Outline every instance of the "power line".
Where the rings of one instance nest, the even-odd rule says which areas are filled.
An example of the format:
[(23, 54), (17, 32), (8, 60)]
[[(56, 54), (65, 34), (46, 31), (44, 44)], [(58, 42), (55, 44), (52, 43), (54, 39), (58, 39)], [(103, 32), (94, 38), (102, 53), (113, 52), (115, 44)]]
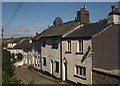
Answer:
[(18, 12), (22, 6), (23, 2), (19, 2), (13, 14), (8, 22), (6, 26), (7, 26), (11, 23)]

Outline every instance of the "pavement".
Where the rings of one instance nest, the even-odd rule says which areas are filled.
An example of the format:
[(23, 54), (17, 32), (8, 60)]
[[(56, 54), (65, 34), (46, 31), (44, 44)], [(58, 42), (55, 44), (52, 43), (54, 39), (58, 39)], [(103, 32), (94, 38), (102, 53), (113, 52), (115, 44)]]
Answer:
[(47, 77), (49, 76), (44, 75), (39, 72), (35, 70), (30, 70), (24, 67), (25, 68), (21, 67), (17, 67), (15, 68), (16, 76), (17, 78), (23, 80), (21, 81), (25, 84), (31, 83), (36, 84), (57, 84), (66, 85), (64, 86), (69, 85), (71, 85), (65, 82), (60, 82), (60, 81), (53, 78), (51, 77)]

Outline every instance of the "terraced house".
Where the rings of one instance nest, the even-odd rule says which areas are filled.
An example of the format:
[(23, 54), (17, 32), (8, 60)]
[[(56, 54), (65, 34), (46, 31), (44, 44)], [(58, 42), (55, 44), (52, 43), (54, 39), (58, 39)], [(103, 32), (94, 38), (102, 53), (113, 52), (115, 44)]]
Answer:
[[(102, 79), (106, 77), (105, 74), (111, 75), (107, 77), (114, 81), (114, 83), (119, 83), (119, 75), (114, 72), (109, 73), (108, 71), (115, 70), (119, 69), (118, 63), (119, 59), (119, 54), (118, 49), (120, 49), (119, 42), (120, 30), (119, 32), (120, 26), (120, 12), (119, 12), (117, 7), (113, 6), (112, 7), (112, 11), (108, 14), (108, 18), (95, 23), (90, 23), (89, 20), (89, 13), (86, 9), (86, 6), (84, 6), (77, 12), (77, 16), (74, 20), (70, 21), (64, 23), (60, 17), (58, 17), (53, 21), (53, 25), (45, 30), (41, 33), (36, 35), (32, 40), (33, 40), (33, 47), (31, 51), (33, 55), (32, 60), (35, 69), (39, 70), (43, 73), (49, 74), (49, 75), (54, 77), (62, 81), (68, 81), (76, 83), (85, 84), (93, 84), (100, 83), (101, 79), (106, 83), (110, 83), (110, 79), (105, 81)], [(100, 77), (101, 75), (104, 76), (104, 77)], [(115, 63), (112, 65), (110, 64)], [(112, 78), (110, 77), (113, 76)]]

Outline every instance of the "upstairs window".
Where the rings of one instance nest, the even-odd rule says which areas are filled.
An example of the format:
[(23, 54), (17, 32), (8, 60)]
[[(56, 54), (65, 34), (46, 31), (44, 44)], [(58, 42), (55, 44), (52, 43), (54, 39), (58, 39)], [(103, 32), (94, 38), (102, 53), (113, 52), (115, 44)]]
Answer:
[(66, 52), (71, 52), (71, 41), (67, 41), (67, 48)]
[(83, 53), (83, 41), (77, 41), (77, 53)]
[(52, 49), (55, 49), (53, 48), (57, 49), (59, 44), (59, 41), (57, 39), (53, 39), (52, 44)]
[(46, 66), (46, 59), (47, 58), (43, 57), (43, 65)]
[(46, 43), (45, 39), (43, 39), (43, 47), (45, 47)]
[(56, 67), (55, 72), (59, 73), (59, 62), (55, 61), (56, 65)]

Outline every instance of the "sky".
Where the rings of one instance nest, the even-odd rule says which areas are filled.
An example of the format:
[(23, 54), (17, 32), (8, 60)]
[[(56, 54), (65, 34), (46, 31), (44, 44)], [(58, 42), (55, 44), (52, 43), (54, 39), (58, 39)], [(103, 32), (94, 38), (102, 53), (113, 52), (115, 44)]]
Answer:
[(111, 12), (111, 6), (114, 5), (118, 6), (118, 3), (116, 2), (25, 2), (21, 3), (17, 2), (3, 2), (2, 5), (2, 24), (4, 27), (4, 37), (13, 37), (30, 36), (35, 36), (36, 31), (37, 32), (40, 32), (47, 28), (47, 27), (52, 25), (55, 18), (59, 16), (60, 17), (62, 18), (63, 22), (65, 22), (69, 21), (74, 20), (76, 16), (76, 13), (79, 9), (80, 11), (81, 6), (86, 5), (88, 12), (89, 10), (90, 18), (90, 22), (95, 22), (100, 20), (101, 19), (107, 18), (108, 13)]

